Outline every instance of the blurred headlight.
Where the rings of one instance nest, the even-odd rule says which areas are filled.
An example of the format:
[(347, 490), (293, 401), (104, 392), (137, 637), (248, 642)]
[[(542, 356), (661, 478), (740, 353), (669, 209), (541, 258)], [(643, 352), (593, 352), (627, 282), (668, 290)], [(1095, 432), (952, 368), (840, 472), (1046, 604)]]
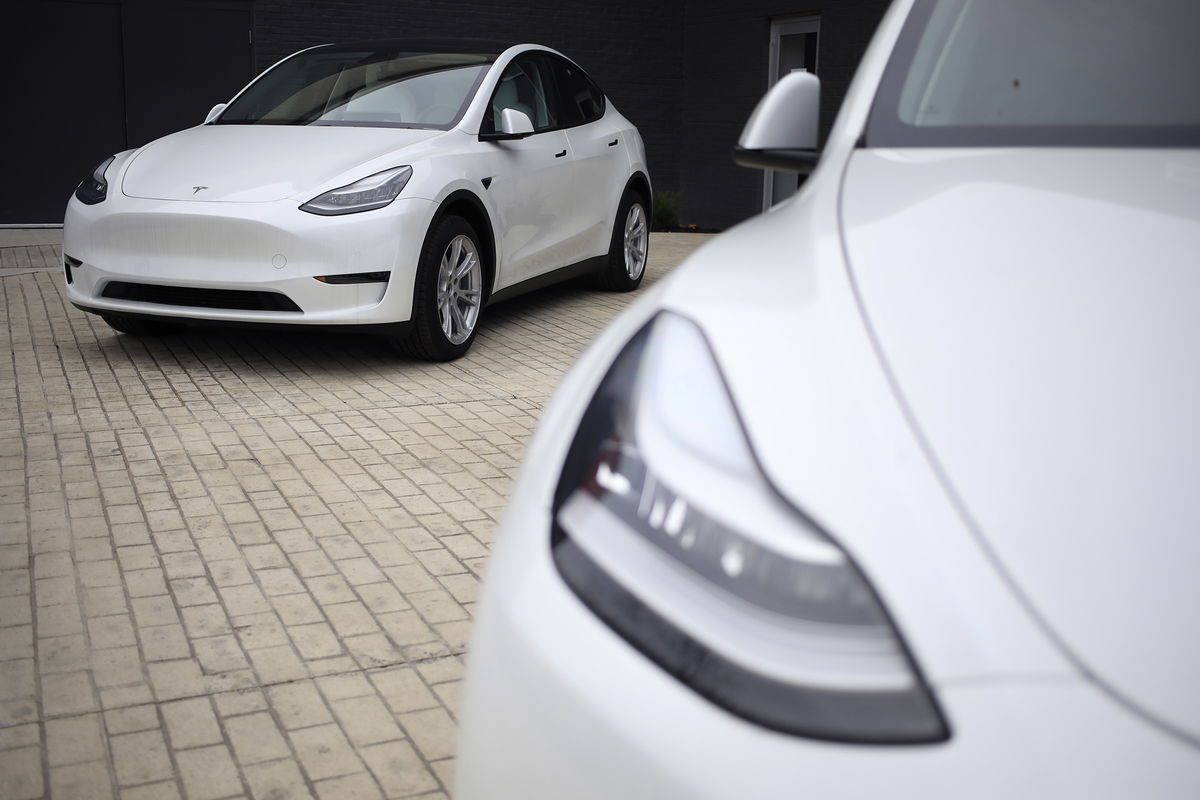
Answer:
[(920, 743), (941, 741), (949, 736), (944, 720), (883, 606), (846, 552), (772, 489), (759, 469), (713, 356), (699, 328), (683, 317), (663, 312), (626, 346), (597, 390), (570, 450), (555, 497), (552, 545), (555, 563), (570, 588), (619, 635), (669, 673), (718, 706), (771, 729), (816, 738), (851, 742)]
[(320, 215), (337, 215), (361, 212), (379, 208), (387, 205), (393, 201), (403, 189), (412, 175), (412, 169), (408, 166), (402, 166), (372, 175), (349, 185), (326, 192), (301, 206), (301, 210)]
[(107, 169), (114, 160), (115, 156), (110, 156), (98, 165), (92, 173), (79, 184), (75, 192), (75, 197), (83, 203), (90, 205), (98, 204), (106, 199), (108, 185), (105, 174)]

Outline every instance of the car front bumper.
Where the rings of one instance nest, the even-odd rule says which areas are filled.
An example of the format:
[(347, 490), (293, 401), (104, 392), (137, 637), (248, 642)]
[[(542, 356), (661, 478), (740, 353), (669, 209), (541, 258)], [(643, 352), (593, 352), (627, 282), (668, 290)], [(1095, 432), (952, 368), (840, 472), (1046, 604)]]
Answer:
[(1018, 678), (933, 686), (953, 730), (949, 742), (915, 746), (852, 745), (811, 740), (772, 732), (727, 714), (663, 672), (599, 621), (560, 579), (552, 563), (548, 539), (549, 514), (540, 503), (511, 508), (500, 541), (507, 550), (494, 558), (474, 631), (459, 742), (456, 798), (463, 800), (570, 797), (574, 800), (651, 798), (918, 797), (1193, 797), (1200, 784), (1200, 752), (1146, 724), (1085, 679)]
[[(64, 223), (63, 255), (77, 261), (67, 287), (69, 300), (86, 311), (158, 316), (205, 321), (310, 325), (375, 325), (402, 322), (411, 318), (414, 282), (420, 253), (437, 205), (424, 199), (399, 199), (381, 210), (338, 216), (319, 216), (300, 211), (294, 201), (250, 203), (159, 201), (116, 196), (91, 207), (71, 198)], [(174, 300), (181, 296), (175, 291), (159, 292), (157, 287), (188, 290), (192, 297), (205, 297), (206, 306), (176, 302), (149, 302), (103, 296), (113, 281), (155, 287), (156, 293)], [(250, 307), (220, 307), (222, 292), (282, 294), (300, 309), (287, 311)], [(388, 272), (388, 280), (356, 283), (324, 283), (315, 277)]]
[[(710, 703), (644, 657), (591, 612), (560, 577), (551, 553), (551, 507), (560, 469), (587, 403), (621, 347), (660, 308), (671, 283), (665, 280), (640, 299), (600, 337), (568, 373), (538, 424), (494, 547), (473, 630), (460, 724), (456, 793), (458, 800), (567, 797), (577, 800), (661, 798), (906, 797), (1193, 797), (1200, 786), (1200, 750), (1146, 721), (1077, 670), (1026, 672), (1008, 666), (972, 671), (927, 668), (931, 687), (952, 731), (948, 741), (924, 745), (844, 744), (773, 732), (739, 718)], [(1012, 624), (976, 633), (1004, 641)]]

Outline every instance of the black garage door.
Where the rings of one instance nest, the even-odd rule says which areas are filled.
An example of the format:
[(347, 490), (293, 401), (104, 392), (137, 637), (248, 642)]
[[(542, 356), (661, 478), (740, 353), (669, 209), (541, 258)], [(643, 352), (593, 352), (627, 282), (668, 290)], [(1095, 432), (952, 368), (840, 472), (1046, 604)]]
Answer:
[(4, 10), (2, 67), (9, 93), (5, 138), (14, 145), (4, 193), (0, 191), (0, 224), (61, 224), (67, 197), (88, 171), (110, 154), (143, 144), (161, 135), (200, 123), (212, 105), (227, 100), (253, 76), (251, 2), (98, 2), (53, 0), (21, 1)]

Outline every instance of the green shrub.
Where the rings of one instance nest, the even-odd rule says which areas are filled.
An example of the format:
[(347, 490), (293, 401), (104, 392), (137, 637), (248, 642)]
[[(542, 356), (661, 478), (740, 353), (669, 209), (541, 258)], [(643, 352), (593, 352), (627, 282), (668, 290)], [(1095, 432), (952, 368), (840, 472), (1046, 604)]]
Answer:
[(670, 190), (654, 192), (651, 226), (654, 231), (674, 231), (678, 229), (679, 192)]

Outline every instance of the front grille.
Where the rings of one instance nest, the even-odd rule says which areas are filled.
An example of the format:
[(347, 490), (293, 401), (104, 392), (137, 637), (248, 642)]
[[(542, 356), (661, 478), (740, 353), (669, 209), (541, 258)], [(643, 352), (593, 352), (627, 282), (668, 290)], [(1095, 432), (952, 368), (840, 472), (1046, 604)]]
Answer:
[(287, 296), (279, 292), (217, 289), (171, 286), (113, 281), (105, 286), (101, 296), (105, 298), (177, 306), (253, 311), (302, 312), (301, 308)]

